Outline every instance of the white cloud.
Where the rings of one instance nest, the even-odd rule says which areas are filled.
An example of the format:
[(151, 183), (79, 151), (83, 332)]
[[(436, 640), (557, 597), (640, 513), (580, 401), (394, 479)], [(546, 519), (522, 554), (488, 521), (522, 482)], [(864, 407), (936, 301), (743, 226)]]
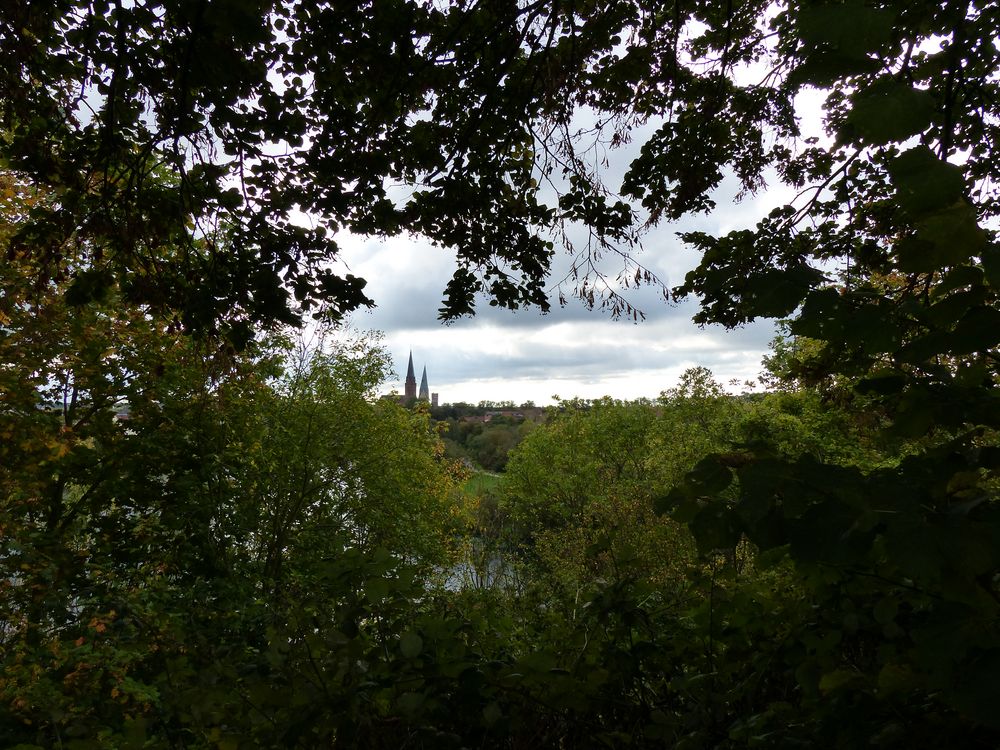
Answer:
[(689, 321), (693, 306), (684, 306), (684, 315), (636, 326), (612, 321), (594, 314), (589, 322), (573, 320), (529, 327), (499, 325), (489, 321), (462, 327), (443, 327), (389, 331), (385, 343), (394, 358), (399, 380), (386, 385), (402, 392), (407, 355), (412, 348), (417, 373), (426, 365), (432, 391), (440, 393), (441, 402), (495, 400), (533, 401), (548, 404), (552, 395), (590, 398), (607, 395), (619, 398), (653, 397), (675, 384), (683, 370), (698, 365), (711, 368), (719, 381), (754, 379), (759, 372), (761, 356), (773, 334), (773, 327), (765, 321), (734, 332), (715, 327), (700, 329)]
[[(354, 327), (382, 330), (400, 379), (385, 385), (401, 391), (408, 353), (412, 349), (418, 376), (426, 364), (431, 390), (440, 393), (441, 402), (495, 400), (550, 402), (551, 396), (591, 398), (606, 395), (619, 398), (652, 397), (676, 384), (681, 373), (692, 366), (708, 366), (720, 382), (754, 380), (759, 373), (761, 360), (775, 331), (773, 323), (765, 320), (732, 332), (716, 327), (699, 328), (690, 321), (698, 306), (694, 300), (679, 305), (666, 303), (655, 289), (625, 290), (628, 298), (648, 315), (645, 323), (615, 321), (572, 300), (567, 307), (559, 307), (553, 289), (551, 313), (543, 314), (536, 310), (505, 311), (482, 304), (474, 317), (443, 326), (437, 318), (444, 287), (456, 268), (454, 255), (413, 236), (378, 240), (345, 235), (338, 238), (348, 270), (368, 280), (366, 291), (378, 307), (352, 316)], [(753, 226), (762, 217), (793, 198), (792, 191), (771, 178), (771, 187), (737, 204), (734, 199), (739, 187), (734, 177), (726, 177), (713, 196), (718, 206), (714, 211), (655, 227), (646, 235), (638, 261), (660, 276), (668, 286), (677, 286), (698, 262), (698, 253), (680, 241), (677, 232), (696, 231), (720, 234)], [(817, 96), (801, 96), (805, 135), (822, 135), (822, 119)], [(622, 173), (634, 144), (619, 152), (607, 175), (612, 181)], [(570, 258), (556, 251), (551, 278), (556, 281), (568, 271)], [(606, 269), (613, 278), (618, 270), (609, 254)]]

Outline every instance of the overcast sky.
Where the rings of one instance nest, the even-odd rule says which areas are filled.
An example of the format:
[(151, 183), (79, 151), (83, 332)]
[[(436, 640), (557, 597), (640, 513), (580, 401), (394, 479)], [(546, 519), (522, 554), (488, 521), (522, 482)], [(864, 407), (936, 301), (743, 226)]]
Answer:
[[(571, 296), (566, 307), (559, 307), (555, 288), (552, 292), (552, 310), (546, 315), (533, 310), (503, 311), (481, 303), (476, 316), (445, 325), (436, 320), (444, 287), (455, 268), (454, 255), (413, 238), (399, 237), (384, 241), (342, 236), (343, 258), (351, 272), (368, 280), (366, 292), (378, 305), (369, 312), (357, 312), (351, 319), (352, 328), (382, 331), (399, 379), (387, 383), (385, 389), (402, 391), (408, 354), (412, 349), (418, 381), (425, 365), (431, 390), (439, 393), (441, 402), (494, 400), (533, 401), (539, 405), (551, 403), (553, 396), (593, 398), (606, 395), (618, 398), (653, 397), (676, 384), (683, 370), (698, 365), (710, 368), (720, 382), (756, 380), (762, 359), (775, 332), (773, 323), (764, 321), (730, 332), (719, 326), (698, 327), (690, 321), (697, 308), (695, 301), (668, 305), (654, 289), (632, 290), (627, 297), (647, 315), (642, 323), (614, 319), (598, 310), (589, 310)], [(697, 255), (676, 238), (677, 231), (697, 230), (721, 233), (750, 226), (789, 196), (773, 190), (734, 205), (735, 184), (724, 183), (717, 193), (717, 209), (708, 215), (657, 227), (645, 239), (640, 261), (673, 287), (697, 263)], [(560, 278), (569, 261), (567, 255), (556, 252), (553, 278)]]
[[(551, 292), (552, 311), (544, 315), (532, 310), (504, 311), (481, 304), (475, 317), (444, 325), (437, 320), (444, 287), (455, 269), (454, 254), (413, 238), (397, 237), (385, 241), (341, 235), (342, 258), (350, 272), (369, 280), (365, 293), (376, 302), (376, 309), (356, 313), (350, 321), (353, 329), (382, 331), (398, 377), (384, 386), (402, 392), (408, 354), (412, 349), (417, 379), (426, 365), (430, 390), (439, 393), (441, 403), (482, 400), (551, 403), (554, 396), (594, 398), (607, 395), (617, 398), (653, 397), (676, 385), (685, 368), (704, 365), (731, 390), (742, 390), (729, 381), (756, 380), (775, 331), (774, 321), (762, 321), (730, 332), (719, 326), (697, 327), (691, 320), (698, 303), (667, 304), (654, 289), (632, 290), (627, 298), (647, 315), (644, 322), (612, 320), (607, 313), (587, 309), (566, 290), (569, 303), (560, 308), (556, 288)], [(773, 208), (792, 199), (791, 191), (779, 185), (737, 203), (734, 198), (739, 186), (729, 178), (716, 190), (714, 212), (656, 226), (645, 238), (638, 260), (671, 287), (681, 283), (686, 273), (697, 265), (697, 255), (675, 236), (679, 232), (698, 230), (716, 234), (752, 227)], [(818, 100), (807, 92), (797, 104), (805, 135), (823, 135)], [(615, 183), (621, 173), (645, 138), (638, 132), (631, 145), (613, 159), (608, 181)], [(569, 267), (569, 258), (557, 250), (551, 278), (560, 279)], [(607, 268), (612, 277), (621, 269), (610, 263)]]

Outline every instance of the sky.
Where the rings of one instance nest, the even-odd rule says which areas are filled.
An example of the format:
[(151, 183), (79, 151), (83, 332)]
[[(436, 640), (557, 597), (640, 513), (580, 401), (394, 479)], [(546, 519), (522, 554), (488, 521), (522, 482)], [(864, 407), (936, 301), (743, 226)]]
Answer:
[[(608, 313), (588, 309), (565, 288), (568, 304), (560, 307), (557, 287), (550, 289), (551, 310), (547, 315), (534, 310), (507, 311), (491, 307), (483, 299), (475, 317), (444, 324), (437, 319), (445, 285), (456, 268), (454, 254), (413, 237), (396, 237), (384, 240), (344, 235), (338, 237), (345, 269), (368, 280), (365, 292), (377, 304), (373, 310), (355, 312), (349, 323), (356, 330), (375, 330), (384, 333), (383, 343), (393, 359), (396, 378), (385, 383), (384, 392), (402, 391), (408, 355), (412, 351), (418, 381), (425, 366), (431, 392), (437, 392), (441, 403), (493, 401), (531, 402), (546, 406), (558, 398), (651, 398), (677, 385), (682, 372), (694, 366), (707, 367), (730, 392), (744, 391), (746, 381), (756, 381), (762, 370), (761, 361), (777, 331), (775, 321), (759, 321), (732, 331), (716, 325), (700, 327), (692, 323), (698, 300), (668, 304), (655, 289), (630, 290), (626, 298), (646, 314), (645, 321), (613, 320)], [(686, 273), (697, 265), (698, 255), (676, 236), (678, 232), (702, 231), (717, 235), (752, 227), (775, 207), (790, 202), (794, 195), (779, 183), (737, 202), (738, 182), (730, 176), (712, 194), (717, 207), (712, 212), (658, 225), (645, 236), (637, 260), (656, 274), (669, 288), (682, 283)], [(797, 105), (803, 137), (815, 135), (824, 140), (819, 95), (805, 92)], [(645, 139), (643, 133), (635, 133), (630, 146), (612, 155), (606, 181), (616, 183)], [(557, 249), (551, 279), (562, 279), (571, 264), (568, 256)], [(613, 277), (620, 268), (609, 262), (606, 269)]]
[[(730, 390), (744, 390), (743, 381), (756, 380), (761, 370), (761, 360), (776, 332), (773, 321), (761, 321), (729, 332), (721, 326), (696, 326), (691, 319), (698, 309), (696, 300), (667, 304), (655, 289), (630, 290), (626, 297), (647, 315), (645, 321), (613, 320), (608, 313), (588, 309), (565, 289), (569, 304), (559, 306), (557, 288), (550, 290), (551, 311), (545, 315), (536, 310), (505, 311), (479, 303), (476, 316), (444, 325), (437, 318), (444, 287), (455, 268), (454, 255), (411, 236), (384, 240), (342, 235), (339, 239), (343, 260), (350, 272), (367, 279), (366, 294), (376, 302), (375, 309), (355, 313), (349, 323), (354, 330), (381, 330), (398, 378), (385, 383), (384, 391), (402, 391), (408, 355), (412, 351), (418, 381), (426, 365), (431, 392), (437, 392), (441, 403), (492, 401), (552, 403), (554, 398), (653, 397), (676, 385), (685, 368), (705, 366)], [(638, 260), (655, 272), (669, 286), (677, 285), (697, 263), (697, 254), (676, 237), (676, 232), (696, 230), (721, 233), (753, 226), (759, 218), (790, 197), (783, 191), (772, 189), (734, 204), (735, 182), (725, 180), (716, 193), (717, 208), (710, 214), (656, 227), (646, 236)], [(569, 256), (557, 250), (552, 278), (561, 278), (569, 264)]]

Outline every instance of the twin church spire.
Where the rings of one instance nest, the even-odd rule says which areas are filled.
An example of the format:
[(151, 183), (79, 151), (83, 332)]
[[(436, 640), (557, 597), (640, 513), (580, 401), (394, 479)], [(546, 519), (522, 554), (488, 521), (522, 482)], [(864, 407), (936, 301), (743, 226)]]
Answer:
[(409, 356), (406, 378), (404, 384), (404, 400), (408, 401), (414, 399), (429, 401), (436, 407), (438, 393), (431, 394), (429, 391), (426, 366), (424, 366), (420, 383), (419, 392), (417, 391), (417, 387), (411, 349)]

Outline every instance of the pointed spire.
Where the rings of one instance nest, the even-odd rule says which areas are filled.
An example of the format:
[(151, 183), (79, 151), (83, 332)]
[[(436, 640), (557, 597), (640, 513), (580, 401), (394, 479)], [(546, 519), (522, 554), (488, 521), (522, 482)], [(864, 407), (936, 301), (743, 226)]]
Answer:
[(414, 371), (412, 355), (412, 350), (410, 350), (407, 373), (404, 385), (404, 397), (407, 399), (411, 399), (416, 398), (417, 393), (416, 386), (416, 381)]
[(419, 397), (420, 399), (429, 401), (430, 399), (426, 367), (424, 366), (420, 384)]

